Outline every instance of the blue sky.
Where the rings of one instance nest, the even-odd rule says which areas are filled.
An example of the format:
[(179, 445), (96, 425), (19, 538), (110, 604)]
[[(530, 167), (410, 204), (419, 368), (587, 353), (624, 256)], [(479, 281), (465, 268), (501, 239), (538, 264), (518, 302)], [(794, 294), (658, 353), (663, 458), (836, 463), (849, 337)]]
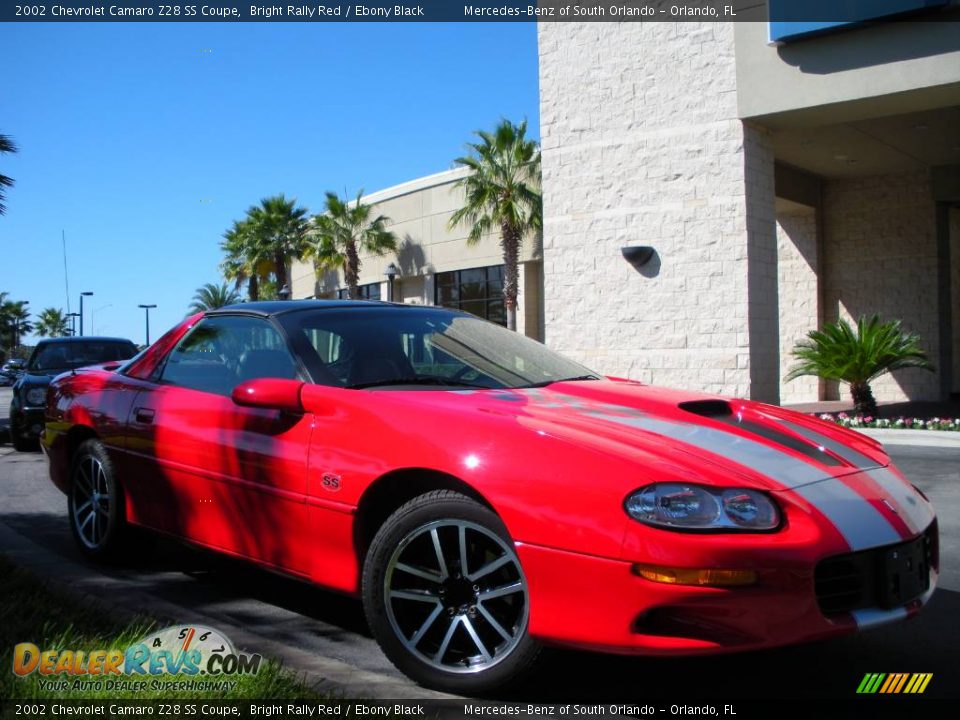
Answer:
[(370, 192), (449, 167), (474, 129), (490, 127), (501, 117), (528, 119), (535, 138), (539, 127), (535, 24), (148, 23), (0, 24), (0, 44), (4, 49), (4, 80), (0, 89), (0, 132), (11, 135), (20, 148), (18, 155), (0, 157), (0, 170), (17, 182), (7, 195), (7, 214), (0, 218), (0, 289), (28, 301), (34, 314), (49, 306), (67, 308), (60, 233), (66, 231), (71, 311), (77, 311), (78, 292), (91, 289), (96, 296), (85, 299), (85, 330), (143, 340), (143, 313), (136, 304), (157, 303), (150, 320), (152, 338), (182, 318), (197, 286), (219, 280), (219, 237), (231, 222), (262, 197), (283, 192), (318, 213), (326, 189)]

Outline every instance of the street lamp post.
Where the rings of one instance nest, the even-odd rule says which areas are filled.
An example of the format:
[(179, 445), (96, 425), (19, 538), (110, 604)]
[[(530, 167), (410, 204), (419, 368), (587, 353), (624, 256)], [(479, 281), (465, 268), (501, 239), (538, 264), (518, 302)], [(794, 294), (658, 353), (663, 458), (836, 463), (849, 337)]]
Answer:
[(139, 304), (138, 307), (145, 310), (145, 329), (146, 345), (149, 346), (150, 344), (150, 334), (149, 315), (150, 309), (156, 308), (158, 306), (155, 304)]
[(388, 301), (393, 303), (394, 297), (394, 281), (399, 273), (397, 266), (392, 261), (387, 267), (384, 274), (388, 279)]
[(80, 318), (80, 313), (73, 312), (67, 313), (66, 317), (70, 317), (70, 335), (74, 337), (77, 333), (76, 320), (79, 316)]
[(83, 305), (85, 296), (92, 296), (94, 293), (91, 291), (87, 291), (85, 292), (81, 292), (80, 296), (79, 327), (79, 332), (80, 336), (84, 336), (83, 315)]

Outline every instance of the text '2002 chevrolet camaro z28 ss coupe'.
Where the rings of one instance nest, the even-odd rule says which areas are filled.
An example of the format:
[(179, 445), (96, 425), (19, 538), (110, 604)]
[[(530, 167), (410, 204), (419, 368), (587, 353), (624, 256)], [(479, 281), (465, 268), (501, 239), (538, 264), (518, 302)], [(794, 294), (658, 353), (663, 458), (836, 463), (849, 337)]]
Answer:
[(834, 636), (914, 615), (933, 593), (938, 568), (937, 523), (929, 501), (894, 468), (878, 443), (860, 434), (769, 405), (651, 387), (595, 374), (529, 339), (469, 315), (438, 308), (334, 300), (240, 304), (191, 317), (125, 365), (109, 364), (59, 376), (49, 389), (43, 442), (53, 482), (67, 495), (72, 534), (86, 555), (106, 558), (131, 545), (123, 539), (130, 526), (146, 527), (360, 597), (373, 634), (400, 670), (427, 686), (460, 693), (490, 691), (532, 667), (542, 643), (624, 654), (673, 655), (756, 649)]

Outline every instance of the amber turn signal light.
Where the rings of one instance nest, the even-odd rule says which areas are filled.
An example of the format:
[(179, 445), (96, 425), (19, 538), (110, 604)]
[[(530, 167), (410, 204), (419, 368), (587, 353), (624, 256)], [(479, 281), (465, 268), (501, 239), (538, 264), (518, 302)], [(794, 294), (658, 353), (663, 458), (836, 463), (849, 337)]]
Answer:
[(755, 584), (757, 580), (757, 572), (750, 570), (673, 568), (641, 564), (634, 564), (633, 571), (639, 576), (649, 581), (667, 584), (702, 586), (745, 586)]

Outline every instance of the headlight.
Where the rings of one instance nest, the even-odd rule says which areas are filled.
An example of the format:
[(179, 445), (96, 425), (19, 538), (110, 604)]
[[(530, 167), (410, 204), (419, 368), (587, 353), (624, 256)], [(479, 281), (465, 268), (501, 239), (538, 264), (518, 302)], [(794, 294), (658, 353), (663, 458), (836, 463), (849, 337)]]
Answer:
[(755, 490), (738, 488), (734, 489), (712, 488), (691, 484), (666, 482), (652, 484), (634, 492), (626, 499), (625, 508), (630, 517), (646, 524), (673, 529), (712, 530), (772, 530), (780, 524), (779, 510), (772, 500), (764, 494)]
[(45, 405), (46, 402), (47, 388), (33, 388), (26, 391), (25, 396), (26, 405), (37, 406)]

